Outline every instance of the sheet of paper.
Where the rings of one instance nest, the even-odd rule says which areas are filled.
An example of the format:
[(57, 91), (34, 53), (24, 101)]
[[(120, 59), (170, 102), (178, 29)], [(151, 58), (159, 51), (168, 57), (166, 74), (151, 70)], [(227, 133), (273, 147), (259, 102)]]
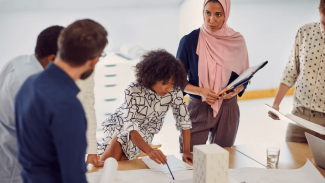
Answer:
[(258, 65), (254, 66), (253, 66), (249, 68), (240, 75), (239, 76), (238, 78), (231, 83), (224, 89), (220, 92), (218, 93), (221, 93), (226, 90), (227, 90), (236, 84), (244, 79), (248, 78), (251, 74), (255, 72), (259, 67), (262, 67), (260, 66), (266, 62), (264, 62)]
[[(185, 163), (181, 160), (177, 159), (174, 155), (167, 155), (167, 162), (173, 174), (176, 171), (183, 170), (192, 169), (192, 166), (189, 165)], [(143, 157), (142, 160), (151, 170), (158, 171), (168, 174), (170, 173), (168, 168), (167, 165), (158, 164), (154, 161), (152, 160), (148, 157)]]
[(171, 183), (193, 183), (193, 179), (186, 179), (182, 180), (173, 180), (169, 182)]
[[(170, 174), (166, 174), (148, 169), (144, 169), (140, 170), (122, 171), (117, 171), (115, 177), (115, 182), (113, 183), (154, 183), (152, 182), (159, 183), (169, 183), (173, 180)], [(193, 176), (193, 170), (185, 170), (181, 171), (178, 171), (173, 173), (175, 178), (175, 180), (179, 181), (184, 180), (191, 180)], [(102, 169), (100, 171), (93, 173), (87, 174), (87, 179), (89, 183), (99, 183), (100, 180), (103, 173)], [(106, 183), (110, 183), (112, 182), (108, 182)]]
[[(187, 183), (191, 183), (192, 180), (193, 182), (193, 170), (187, 170), (177, 171), (173, 173), (176, 180), (172, 180), (170, 174), (165, 174), (161, 172), (153, 171), (149, 169), (143, 169), (141, 170), (121, 171), (117, 171), (115, 177), (115, 183), (169, 183), (183, 183), (181, 182)], [(99, 183), (103, 170), (93, 173), (87, 174), (87, 179), (89, 183)], [(233, 178), (229, 176), (228, 183), (240, 183), (237, 181)], [(109, 183), (111, 182), (106, 182)]]
[(320, 134), (325, 135), (325, 127), (322, 126), (308, 121), (297, 116), (290, 114), (286, 114), (285, 116), (287, 117), (298, 124), (306, 128), (314, 131)]
[(227, 88), (229, 88), (233, 86), (240, 81), (248, 77), (254, 72), (262, 65), (260, 63), (259, 65), (253, 66), (248, 69), (242, 73), (239, 77), (227, 86)]
[(286, 122), (294, 123), (304, 128), (309, 129), (323, 135), (325, 135), (325, 127), (319, 125), (306, 120), (294, 115), (290, 114), (283, 115), (282, 113), (276, 110), (267, 104), (265, 104), (266, 108), (274, 114), (278, 116), (280, 119), (281, 120), (288, 121)]
[(228, 183), (241, 183), (239, 182), (233, 178), (229, 175), (228, 178)]
[(232, 170), (229, 170), (229, 175), (234, 179), (239, 182), (252, 183), (324, 183), (325, 181), (324, 177), (323, 177), (311, 162), (307, 159), (307, 163), (301, 168), (299, 169), (289, 170), (271, 169), (249, 168), (244, 168)]

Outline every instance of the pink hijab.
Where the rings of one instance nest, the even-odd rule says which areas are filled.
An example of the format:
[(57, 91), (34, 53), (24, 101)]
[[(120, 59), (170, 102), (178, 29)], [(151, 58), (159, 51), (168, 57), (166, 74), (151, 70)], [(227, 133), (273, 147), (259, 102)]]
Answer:
[[(235, 31), (231, 28), (227, 26), (227, 21), (229, 17), (230, 11), (230, 0), (219, 0), (224, 10), (225, 16), (224, 24), (220, 30), (213, 32), (209, 31), (205, 21), (200, 30), (199, 39), (197, 49), (197, 53), (199, 56), (199, 86), (206, 88), (211, 88), (217, 93), (218, 93), (227, 86), (228, 83), (231, 76), (232, 71), (236, 72), (239, 75), (249, 68), (249, 63), (248, 54), (244, 37), (240, 33)], [(222, 104), (222, 100), (217, 100), (215, 104), (211, 106), (214, 111), (214, 118), (218, 113)], [(203, 11), (208, 1), (209, 0), (204, 0), (204, 6)], [(203, 97), (201, 101), (204, 101)]]

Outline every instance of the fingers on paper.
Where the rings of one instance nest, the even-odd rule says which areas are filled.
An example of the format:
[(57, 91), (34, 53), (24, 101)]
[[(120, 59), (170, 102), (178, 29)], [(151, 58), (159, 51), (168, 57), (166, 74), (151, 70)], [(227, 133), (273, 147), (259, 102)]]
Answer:
[(157, 150), (159, 157), (160, 161), (161, 159), (162, 164), (165, 164), (166, 160), (167, 162), (167, 157), (159, 150)]
[(158, 164), (165, 164), (165, 163), (167, 160), (166, 156), (159, 150), (157, 150), (153, 152), (153, 157), (151, 157), (153, 158), (149, 157), (156, 162)]

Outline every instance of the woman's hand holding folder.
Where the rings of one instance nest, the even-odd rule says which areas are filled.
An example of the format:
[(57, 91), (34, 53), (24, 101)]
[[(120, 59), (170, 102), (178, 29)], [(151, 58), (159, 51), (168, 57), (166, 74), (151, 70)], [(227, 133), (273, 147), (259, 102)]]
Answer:
[(242, 91), (243, 91), (244, 87), (245, 86), (241, 85), (233, 90), (232, 92), (228, 93), (228, 94), (224, 92), (221, 96), (215, 93), (213, 89), (207, 88), (198, 88), (200, 89), (199, 93), (201, 97), (203, 97), (208, 104), (211, 105), (215, 104), (216, 100), (229, 99), (237, 95)]
[(217, 100), (228, 99), (233, 98), (231, 97), (237, 96), (242, 90), (243, 92), (244, 86), (242, 85), (236, 88), (231, 92), (227, 94), (225, 91), (220, 97), (219, 96)]

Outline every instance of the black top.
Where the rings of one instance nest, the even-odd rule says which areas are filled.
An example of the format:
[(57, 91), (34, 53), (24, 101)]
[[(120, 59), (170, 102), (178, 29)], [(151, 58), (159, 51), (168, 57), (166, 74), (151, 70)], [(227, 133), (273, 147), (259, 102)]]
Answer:
[(44, 71), (38, 74), (30, 76), (24, 83), (16, 96), (15, 105), (15, 111), (19, 161), (22, 166), (22, 178), (24, 183), (74, 183), (72, 182), (84, 183), (88, 182), (85, 175), (86, 171), (85, 156), (87, 144), (86, 139), (86, 129), (87, 127), (85, 114), (82, 106), (77, 97), (79, 89), (74, 81), (61, 69), (54, 64), (50, 64)]
[[(198, 61), (199, 59), (197, 54), (196, 53), (199, 36), (200, 30), (200, 28), (193, 31), (189, 34), (184, 36), (181, 40), (178, 48), (177, 55), (176, 57), (182, 61), (186, 69), (188, 76), (188, 80), (189, 84), (200, 87), (199, 86), (198, 65)], [(229, 84), (239, 77), (238, 73), (232, 72), (231, 76), (227, 85)], [(244, 85), (244, 90), (238, 94), (241, 98), (246, 88), (248, 83), (247, 83), (245, 84)], [(201, 99), (201, 97), (197, 95), (192, 94), (188, 94), (194, 98)], [(186, 95), (185, 91), (183, 95)]]

